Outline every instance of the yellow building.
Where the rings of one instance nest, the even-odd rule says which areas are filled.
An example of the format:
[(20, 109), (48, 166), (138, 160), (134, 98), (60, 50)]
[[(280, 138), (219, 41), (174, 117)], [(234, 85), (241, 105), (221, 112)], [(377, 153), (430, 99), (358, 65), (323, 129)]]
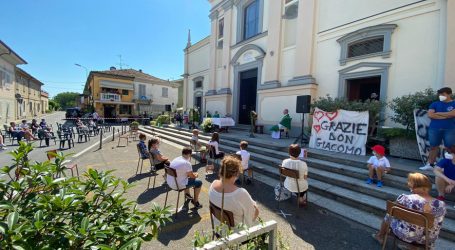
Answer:
[(86, 97), (84, 100), (85, 108), (93, 107), (96, 112), (101, 116), (106, 118), (123, 117), (127, 117), (133, 114), (135, 103), (133, 102), (134, 96), (134, 77), (131, 76), (120, 70), (116, 70), (116, 67), (111, 67), (111, 69), (107, 71), (91, 71), (89, 75), (84, 89), (84, 93)]
[(16, 119), (28, 119), (33, 118), (45, 113), (47, 110), (47, 105), (43, 108), (42, 98), (43, 100), (41, 89), (44, 84), (32, 76), (22, 69), (15, 67), (16, 79), (16, 83), (15, 90), (17, 102), (16, 103)]
[(16, 112), (16, 104), (17, 100), (15, 96), (15, 66), (21, 64), (26, 64), (27, 62), (23, 59), (4, 43), (0, 39), (0, 124), (6, 124), (11, 121), (15, 120)]

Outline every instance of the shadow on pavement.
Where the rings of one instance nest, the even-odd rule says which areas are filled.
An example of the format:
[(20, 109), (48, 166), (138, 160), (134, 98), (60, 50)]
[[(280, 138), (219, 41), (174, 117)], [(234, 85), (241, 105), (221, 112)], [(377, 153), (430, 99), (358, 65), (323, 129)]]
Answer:
[[(145, 190), (138, 196), (136, 201), (137, 201), (138, 204), (145, 204), (153, 200), (159, 196), (160, 195), (166, 192), (166, 186), (161, 184), (162, 183), (158, 183), (155, 187), (155, 188), (150, 187), (150, 189)], [(143, 188), (146, 189), (146, 187)]]

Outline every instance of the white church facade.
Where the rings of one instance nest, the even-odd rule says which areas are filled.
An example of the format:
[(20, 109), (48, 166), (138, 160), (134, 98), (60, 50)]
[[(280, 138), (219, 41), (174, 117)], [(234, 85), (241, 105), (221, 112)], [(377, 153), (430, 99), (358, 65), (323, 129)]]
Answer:
[[(311, 95), (312, 99), (322, 96), (342, 97), (354, 100), (368, 99), (375, 92), (381, 100), (390, 101), (395, 97), (407, 94), (430, 87), (436, 89), (445, 86), (455, 87), (455, 1), (451, 0), (343, 0), (208, 0), (212, 7), (210, 12), (211, 30), (210, 36), (194, 44), (189, 41), (185, 50), (184, 95), (183, 109), (198, 107), (202, 111), (218, 112), (222, 115), (229, 115), (239, 124), (249, 124), (249, 111), (254, 110), (258, 113), (258, 122), (267, 128), (276, 124), (281, 118), (283, 109), (287, 108), (293, 120), (293, 126), (300, 126), (301, 114), (296, 114), (296, 97), (302, 95)], [(291, 133), (299, 134), (298, 128)]]

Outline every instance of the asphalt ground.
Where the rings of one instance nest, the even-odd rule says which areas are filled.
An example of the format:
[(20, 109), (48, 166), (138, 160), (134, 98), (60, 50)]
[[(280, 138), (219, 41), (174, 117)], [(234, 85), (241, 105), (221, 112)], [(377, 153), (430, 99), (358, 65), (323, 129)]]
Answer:
[[(281, 209), (286, 213), (286, 218), (277, 213), (277, 203), (274, 199), (273, 188), (256, 180), (252, 185), (244, 186), (259, 205), (261, 219), (265, 221), (274, 220), (278, 222), (278, 229), (281, 241), (288, 245), (290, 249), (380, 249), (379, 245), (372, 239), (371, 235), (375, 230), (347, 220), (310, 203), (308, 208), (297, 208), (295, 198), (281, 203)], [(144, 162), (142, 174), (135, 175), (138, 161), (136, 142), (130, 142), (129, 146), (117, 147), (117, 139), (114, 143), (109, 140), (100, 151), (96, 148), (90, 150), (72, 161), (77, 163), (81, 172), (91, 168), (102, 170), (115, 170), (114, 175), (126, 180), (134, 185), (126, 195), (129, 200), (136, 201), (141, 209), (149, 210), (154, 202), (163, 207), (165, 196), (165, 188), (163, 184), (162, 171), (156, 179), (156, 187), (147, 190), (149, 162)], [(204, 166), (200, 164), (194, 164), (193, 170), (198, 172), (203, 185), (199, 201), (204, 207), (196, 211), (190, 203), (187, 209), (180, 209), (176, 217), (172, 216), (173, 220), (162, 228), (157, 240), (144, 243), (143, 249), (191, 249), (193, 237), (196, 231), (210, 232), (211, 228), (208, 205), (208, 190), (213, 177), (206, 181)], [(180, 155), (181, 147), (163, 140), (159, 147), (162, 153), (172, 159)], [(178, 193), (171, 191), (168, 198), (168, 204), (174, 209)], [(183, 195), (181, 195), (179, 204), (183, 204)]]

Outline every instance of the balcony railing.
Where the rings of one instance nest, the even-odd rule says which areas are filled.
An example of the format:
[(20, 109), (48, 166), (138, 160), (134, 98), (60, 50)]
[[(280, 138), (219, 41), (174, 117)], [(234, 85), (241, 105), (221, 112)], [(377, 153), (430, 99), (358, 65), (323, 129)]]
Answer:
[(121, 96), (119, 94), (109, 93), (101, 93), (100, 97), (100, 101), (105, 101), (120, 102), (121, 100)]

